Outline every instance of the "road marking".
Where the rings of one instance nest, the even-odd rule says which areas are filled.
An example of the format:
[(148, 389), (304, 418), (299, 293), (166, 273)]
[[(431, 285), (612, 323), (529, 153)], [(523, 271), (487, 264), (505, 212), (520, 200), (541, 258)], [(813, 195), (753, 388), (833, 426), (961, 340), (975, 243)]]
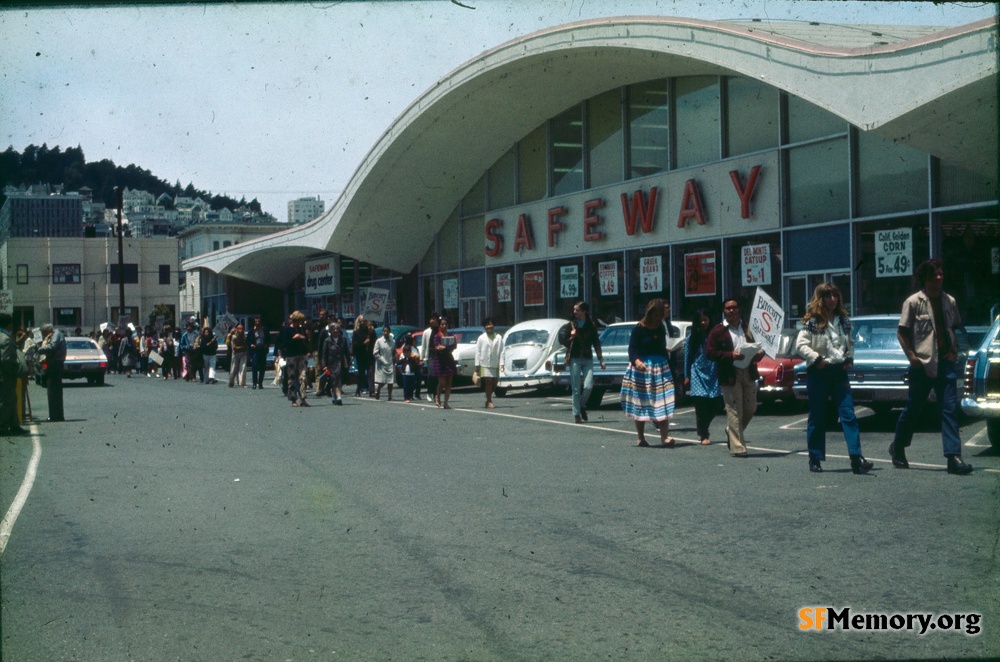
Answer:
[(988, 442), (984, 444), (975, 443), (988, 436), (988, 431), (985, 427), (970, 438), (964, 445), (968, 447), (981, 448), (989, 448), (992, 444)]
[(33, 450), (23, 482), (13, 502), (0, 524), (0, 554), (1, 556), (10, 537), (13, 526), (31, 491), (36, 474), (41, 455), (41, 445), (38, 430), (36, 424), (31, 424)]
[(792, 427), (808, 421), (808, 417), (805, 417), (779, 427), (779, 429), (786, 430), (803, 430), (806, 428), (802, 428)]
[[(580, 424), (570, 421), (561, 421), (522, 415), (499, 412), (495, 410), (472, 408), (452, 408), (450, 410), (471, 413), (475, 413), (572, 427), (579, 430), (588, 429), (604, 432), (630, 435), (635, 436), (635, 430), (622, 430), (602, 427), (594, 424), (602, 421), (591, 421), (587, 424)], [(748, 449), (776, 454), (808, 456), (808, 451), (790, 451), (786, 449), (776, 449), (751, 445), (747, 445)], [(909, 464), (916, 467), (944, 469), (947, 465), (912, 462)], [(700, 445), (700, 439), (672, 437), (678, 441)], [(843, 459), (850, 460), (849, 455), (828, 454), (826, 458)], [(412, 404), (428, 409), (432, 408), (437, 409), (430, 403), (421, 403), (413, 402)], [(878, 463), (891, 463), (891, 459), (871, 458), (865, 458)], [(1000, 473), (1000, 469), (977, 469), (975, 472)], [(809, 419), (805, 418), (781, 427), (788, 430), (788, 427)], [(686, 413), (694, 409), (680, 410), (680, 413)], [(721, 445), (722, 442), (713, 442), (713, 445)], [(973, 439), (978, 438), (978, 433)]]

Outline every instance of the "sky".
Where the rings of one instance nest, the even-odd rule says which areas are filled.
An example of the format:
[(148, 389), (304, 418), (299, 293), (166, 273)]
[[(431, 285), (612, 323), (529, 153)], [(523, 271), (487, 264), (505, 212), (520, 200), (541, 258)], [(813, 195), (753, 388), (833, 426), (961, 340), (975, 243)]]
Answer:
[(644, 14), (706, 19), (746, 19), (816, 21), (823, 23), (956, 26), (996, 15), (996, 4), (979, 2), (933, 3), (776, 0), (462, 0), (398, 1), (259, 4), (226, 3), (209, 5), (0, 9), (0, 151), (10, 145), (21, 152), (28, 144), (82, 148), (88, 161), (110, 159), (120, 166), (134, 164), (167, 181), (248, 200), (258, 199), (265, 210), (285, 222), (288, 200), (319, 195), (329, 209), (377, 140), (405, 109), (440, 78), (485, 51), (510, 40), (552, 26), (595, 17)]

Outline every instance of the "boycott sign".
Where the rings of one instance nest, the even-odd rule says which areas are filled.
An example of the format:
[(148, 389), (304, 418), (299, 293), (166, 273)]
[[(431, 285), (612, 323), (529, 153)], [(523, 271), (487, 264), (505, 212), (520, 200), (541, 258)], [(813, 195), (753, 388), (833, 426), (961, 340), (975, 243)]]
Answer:
[(644, 293), (657, 292), (662, 291), (662, 260), (661, 256), (649, 256), (640, 258), (640, 263), (639, 267), (640, 275), (640, 292)]
[(376, 325), (383, 323), (386, 310), (389, 290), (381, 288), (368, 288), (362, 308), (362, 315)]
[(772, 358), (776, 357), (779, 348), (785, 313), (775, 301), (758, 286), (748, 322), (749, 328), (756, 342), (760, 343), (766, 354)]
[(913, 259), (912, 250), (912, 228), (900, 228), (892, 230), (876, 231), (875, 249), (876, 263), (876, 277), (912, 276)]
[(771, 284), (770, 246), (766, 244), (743, 246), (741, 258), (742, 284), (745, 287)]

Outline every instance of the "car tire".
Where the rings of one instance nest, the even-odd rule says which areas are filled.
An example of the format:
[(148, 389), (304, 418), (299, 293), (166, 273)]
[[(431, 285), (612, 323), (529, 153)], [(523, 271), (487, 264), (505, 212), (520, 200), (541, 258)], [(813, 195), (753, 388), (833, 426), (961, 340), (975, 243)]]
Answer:
[(95, 378), (95, 383), (99, 386), (103, 386), (105, 382), (105, 374), (100, 374)]
[(987, 420), (987, 432), (989, 441), (995, 450), (1000, 450), (1000, 418), (991, 418)]

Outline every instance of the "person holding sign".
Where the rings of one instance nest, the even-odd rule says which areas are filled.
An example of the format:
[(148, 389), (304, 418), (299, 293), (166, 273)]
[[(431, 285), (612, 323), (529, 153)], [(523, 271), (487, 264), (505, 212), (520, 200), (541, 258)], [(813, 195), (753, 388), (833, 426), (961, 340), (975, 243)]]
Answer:
[(957, 364), (958, 344), (954, 329), (961, 327), (962, 323), (955, 299), (943, 291), (943, 270), (941, 260), (929, 259), (918, 265), (915, 276), (922, 289), (905, 300), (898, 325), (897, 338), (910, 363), (908, 395), (905, 407), (899, 418), (889, 453), (894, 466), (898, 468), (910, 468), (904, 451), (911, 443), (915, 424), (932, 389), (935, 393), (940, 407), (943, 447), (949, 474), (966, 475), (973, 471), (972, 465), (964, 462), (961, 456), (961, 442), (957, 417)]
[(749, 458), (744, 438), (745, 430), (755, 414), (757, 401), (757, 364), (765, 354), (762, 348), (754, 350), (754, 339), (746, 323), (741, 320), (740, 303), (730, 297), (723, 302), (724, 320), (709, 332), (706, 351), (709, 359), (717, 363), (719, 384), (722, 391), (727, 417), (727, 434), (730, 454), (734, 457)]
[(661, 443), (664, 448), (673, 446), (674, 441), (668, 437), (669, 422), (674, 410), (674, 385), (666, 347), (666, 333), (663, 323), (665, 316), (665, 303), (663, 299), (653, 299), (647, 305), (644, 316), (632, 331), (629, 344), (629, 364), (624, 375), (621, 393), (621, 403), (624, 413), (634, 420), (638, 438), (636, 445), (640, 447), (649, 447), (644, 435), (646, 421), (651, 421), (659, 428)]
[(816, 287), (801, 323), (795, 351), (806, 361), (809, 414), (807, 426), (808, 467), (811, 472), (822, 472), (821, 462), (825, 460), (825, 423), (827, 403), (831, 398), (837, 407), (848, 449), (852, 471), (856, 474), (866, 473), (874, 467), (873, 463), (865, 459), (861, 453), (859, 425), (854, 410), (854, 405), (847, 371), (853, 364), (853, 340), (851, 334), (851, 322), (843, 303), (840, 291), (833, 283), (822, 283)]

